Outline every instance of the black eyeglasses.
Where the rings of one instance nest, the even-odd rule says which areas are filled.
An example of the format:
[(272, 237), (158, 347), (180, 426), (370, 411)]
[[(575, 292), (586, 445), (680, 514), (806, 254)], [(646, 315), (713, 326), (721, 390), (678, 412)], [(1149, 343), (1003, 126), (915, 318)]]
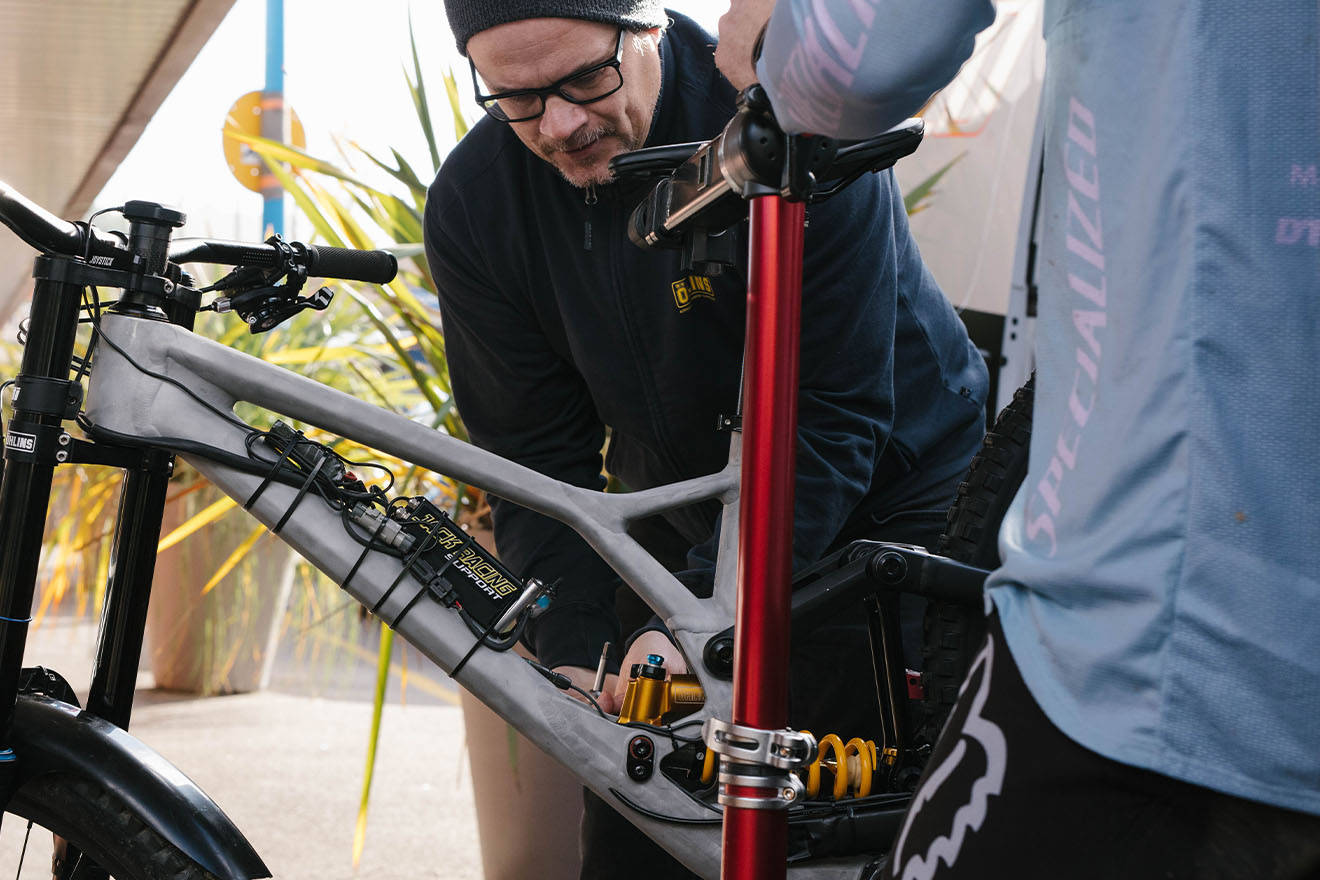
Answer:
[(623, 84), (621, 69), (625, 30), (620, 28), (614, 58), (571, 74), (546, 87), (510, 91), (493, 94), (483, 94), (475, 65), (469, 57), (476, 100), (489, 115), (501, 121), (510, 123), (528, 121), (544, 114), (546, 97), (554, 94), (573, 104), (584, 105), (601, 100), (617, 92)]

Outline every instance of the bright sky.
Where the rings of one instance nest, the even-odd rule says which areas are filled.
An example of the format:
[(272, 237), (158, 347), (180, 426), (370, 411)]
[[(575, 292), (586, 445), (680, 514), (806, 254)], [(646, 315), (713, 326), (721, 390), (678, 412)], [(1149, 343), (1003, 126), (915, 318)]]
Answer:
[[(356, 142), (385, 159), (394, 146), (423, 174), (427, 153), (403, 75), (411, 67), (407, 32), (410, 10), (437, 136), (452, 138), (449, 109), (441, 77), (451, 67), (458, 73), (461, 93), (468, 97), (467, 61), (457, 54), (438, 0), (285, 0), (285, 96), (303, 123), (311, 154), (338, 161), (335, 137)], [(261, 235), (261, 197), (241, 187), (231, 175), (222, 153), (221, 128), (230, 105), (244, 93), (262, 88), (265, 75), (265, 0), (239, 0), (157, 113), (139, 141), (100, 194), (96, 206), (119, 204), (128, 199), (147, 199), (180, 206), (190, 218), (183, 234), (254, 239)], [(666, 6), (693, 16), (713, 31), (726, 0), (670, 0)], [(285, 225), (290, 238), (308, 235), (289, 209)], [(466, 101), (470, 120), (480, 113), (473, 101)]]

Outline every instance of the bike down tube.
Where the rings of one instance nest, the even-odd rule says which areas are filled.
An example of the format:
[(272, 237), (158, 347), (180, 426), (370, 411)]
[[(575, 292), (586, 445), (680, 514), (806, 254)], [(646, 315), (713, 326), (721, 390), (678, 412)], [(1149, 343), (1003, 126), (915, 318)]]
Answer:
[[(747, 314), (747, 340), (738, 589), (735, 636), (733, 723), (764, 729), (779, 729), (787, 726), (787, 654), (790, 632), (790, 598), (803, 239), (805, 205), (772, 194), (750, 201), (750, 263)], [(751, 809), (730, 804), (725, 807), (721, 875), (724, 880), (770, 880), (786, 877), (787, 813), (782, 809)], [(767, 798), (777, 795), (776, 789), (727, 784), (724, 793), (737, 797)]]

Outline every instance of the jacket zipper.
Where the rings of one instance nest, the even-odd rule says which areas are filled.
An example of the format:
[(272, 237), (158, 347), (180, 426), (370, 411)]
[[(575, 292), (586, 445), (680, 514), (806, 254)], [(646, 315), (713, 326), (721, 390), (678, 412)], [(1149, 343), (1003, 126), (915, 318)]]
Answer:
[[(583, 246), (585, 251), (591, 251), (593, 246), (593, 236), (590, 211), (584, 221), (584, 231)], [(599, 201), (594, 183), (589, 183), (585, 191), (584, 203), (589, 208), (595, 205)]]

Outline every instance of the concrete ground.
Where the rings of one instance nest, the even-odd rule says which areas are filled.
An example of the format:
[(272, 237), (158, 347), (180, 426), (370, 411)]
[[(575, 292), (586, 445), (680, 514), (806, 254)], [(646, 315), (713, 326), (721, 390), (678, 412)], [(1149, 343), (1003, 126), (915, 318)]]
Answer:
[[(206, 699), (156, 690), (149, 671), (141, 673), (130, 731), (185, 772), (225, 810), (278, 878), (338, 880), (414, 880), (418, 878), (478, 880), (482, 874), (472, 790), (456, 687), (432, 664), (407, 648), (407, 692), (400, 696), (401, 663), (396, 663), (382, 725), (363, 853), (356, 869), (352, 862), (353, 840), (365, 764), (375, 672), (375, 624), (363, 623), (363, 645), (342, 644), (331, 662), (323, 651), (313, 659), (285, 640), (268, 691)], [(24, 665), (44, 665), (62, 672), (85, 698), (95, 641), (95, 621), (69, 616), (47, 616), (30, 637)], [(24, 828), (9, 816), (0, 828), (0, 876), (15, 876)], [(20, 877), (49, 877), (49, 837), (33, 833)], [(396, 660), (407, 646), (396, 640)]]

